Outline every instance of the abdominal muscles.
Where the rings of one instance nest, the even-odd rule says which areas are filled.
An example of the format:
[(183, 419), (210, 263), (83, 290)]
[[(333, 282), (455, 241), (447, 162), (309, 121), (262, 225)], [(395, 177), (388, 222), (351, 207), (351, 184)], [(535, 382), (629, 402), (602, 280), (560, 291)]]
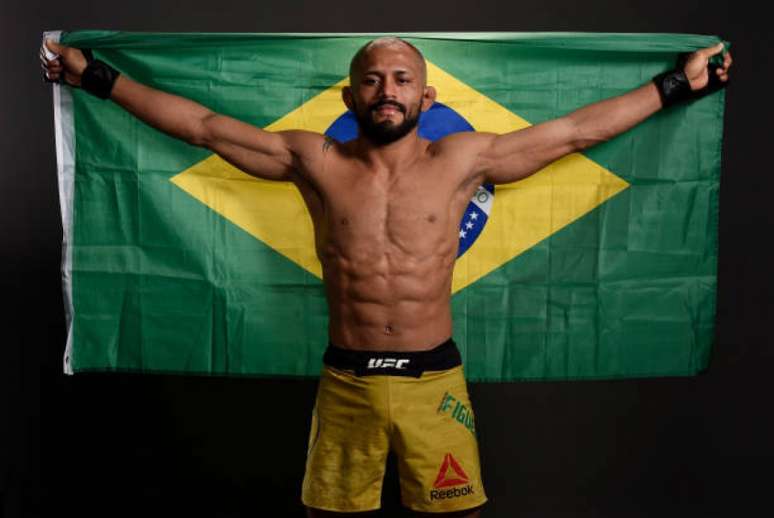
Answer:
[(393, 221), (389, 224), (379, 217), (360, 223), (340, 218), (333, 224), (344, 224), (333, 232), (325, 232), (329, 238), (318, 243), (318, 252), (322, 263), (330, 314), (329, 331), (331, 341), (338, 346), (355, 349), (386, 350), (422, 350), (432, 348), (451, 336), (450, 296), (451, 276), (457, 249), (455, 229), (449, 229), (444, 218), (423, 215), (408, 221)]

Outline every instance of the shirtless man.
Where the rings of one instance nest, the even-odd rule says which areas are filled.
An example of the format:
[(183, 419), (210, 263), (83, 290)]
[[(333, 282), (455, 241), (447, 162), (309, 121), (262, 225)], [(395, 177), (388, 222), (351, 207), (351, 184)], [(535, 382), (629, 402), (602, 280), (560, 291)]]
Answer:
[[(486, 499), (481, 481), (473, 420), (459, 356), (453, 342), (450, 303), (452, 272), (458, 246), (458, 224), (471, 196), (482, 183), (510, 183), (529, 176), (559, 158), (615, 137), (676, 100), (707, 92), (712, 73), (718, 86), (725, 85), (732, 60), (729, 52), (716, 70), (708, 68), (709, 58), (723, 50), (722, 44), (694, 52), (673, 71), (621, 96), (594, 103), (562, 117), (504, 135), (475, 132), (456, 133), (431, 143), (417, 135), (419, 113), (428, 110), (437, 96), (433, 87), (426, 84), (425, 60), (415, 47), (397, 38), (381, 38), (361, 47), (350, 65), (350, 87), (343, 88), (343, 101), (358, 119), (359, 137), (344, 144), (308, 131), (269, 132), (212, 111), (192, 101), (143, 86), (77, 49), (49, 42), (48, 49), (59, 56), (52, 59), (41, 58), (47, 77), (110, 99), (151, 126), (194, 145), (207, 148), (245, 172), (263, 179), (293, 182), (301, 192), (313, 220), (317, 254), (322, 265), (330, 316), (328, 345), (313, 417), (302, 499), (310, 517), (347, 515), (378, 508), (386, 454), (391, 449), (397, 453), (403, 503), (421, 515), (476, 517)], [(413, 192), (425, 193), (418, 202)]]

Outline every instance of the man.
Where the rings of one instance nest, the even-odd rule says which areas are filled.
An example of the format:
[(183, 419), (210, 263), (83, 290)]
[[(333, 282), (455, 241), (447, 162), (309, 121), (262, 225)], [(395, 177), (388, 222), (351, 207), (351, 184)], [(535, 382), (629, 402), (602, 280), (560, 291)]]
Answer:
[[(706, 94), (727, 82), (731, 56), (726, 52), (721, 67), (708, 67), (709, 58), (724, 50), (721, 44), (695, 52), (680, 62), (678, 70), (668, 72), (629, 93), (584, 107), (565, 116), (505, 135), (469, 132), (454, 134), (432, 143), (417, 136), (419, 114), (429, 109), (437, 93), (427, 84), (424, 58), (415, 47), (397, 38), (379, 38), (362, 47), (350, 62), (350, 86), (343, 89), (343, 101), (358, 120), (359, 136), (346, 144), (306, 131), (269, 132), (216, 113), (197, 103), (141, 85), (81, 51), (48, 41), (47, 48), (59, 56), (41, 57), (47, 78), (79, 87), (115, 102), (154, 128), (198, 146), (206, 147), (240, 169), (262, 179), (294, 182), (305, 200), (315, 228), (315, 245), (322, 267), (329, 309), (329, 337), (311, 429), (302, 498), (311, 517), (358, 513), (378, 509), (386, 455), (390, 449), (397, 453), (403, 504), (415, 511), (440, 516), (479, 516), (479, 508), (486, 500), (480, 474), (474, 423), (459, 354), (451, 338), (452, 327), (450, 305), (452, 271), (458, 246), (458, 225), (469, 199), (481, 183), (510, 183), (533, 174), (559, 158), (608, 140), (632, 127), (668, 104)], [(420, 201), (410, 194), (424, 192)]]

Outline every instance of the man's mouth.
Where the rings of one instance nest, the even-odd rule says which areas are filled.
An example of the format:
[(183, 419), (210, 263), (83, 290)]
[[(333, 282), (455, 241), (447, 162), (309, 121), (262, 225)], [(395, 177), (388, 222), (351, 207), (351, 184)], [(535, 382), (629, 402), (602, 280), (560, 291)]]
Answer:
[(383, 103), (376, 106), (371, 110), (382, 114), (402, 113), (406, 113), (403, 107), (397, 104), (389, 103)]

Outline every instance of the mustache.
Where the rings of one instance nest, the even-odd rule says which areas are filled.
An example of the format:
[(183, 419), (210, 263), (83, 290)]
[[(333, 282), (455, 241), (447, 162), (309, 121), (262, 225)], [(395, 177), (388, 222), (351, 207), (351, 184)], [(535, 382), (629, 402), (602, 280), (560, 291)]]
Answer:
[(369, 107), (369, 111), (373, 111), (377, 110), (381, 107), (386, 105), (390, 105), (395, 107), (404, 114), (407, 112), (405, 106), (397, 102), (388, 100), (383, 100), (375, 103)]

